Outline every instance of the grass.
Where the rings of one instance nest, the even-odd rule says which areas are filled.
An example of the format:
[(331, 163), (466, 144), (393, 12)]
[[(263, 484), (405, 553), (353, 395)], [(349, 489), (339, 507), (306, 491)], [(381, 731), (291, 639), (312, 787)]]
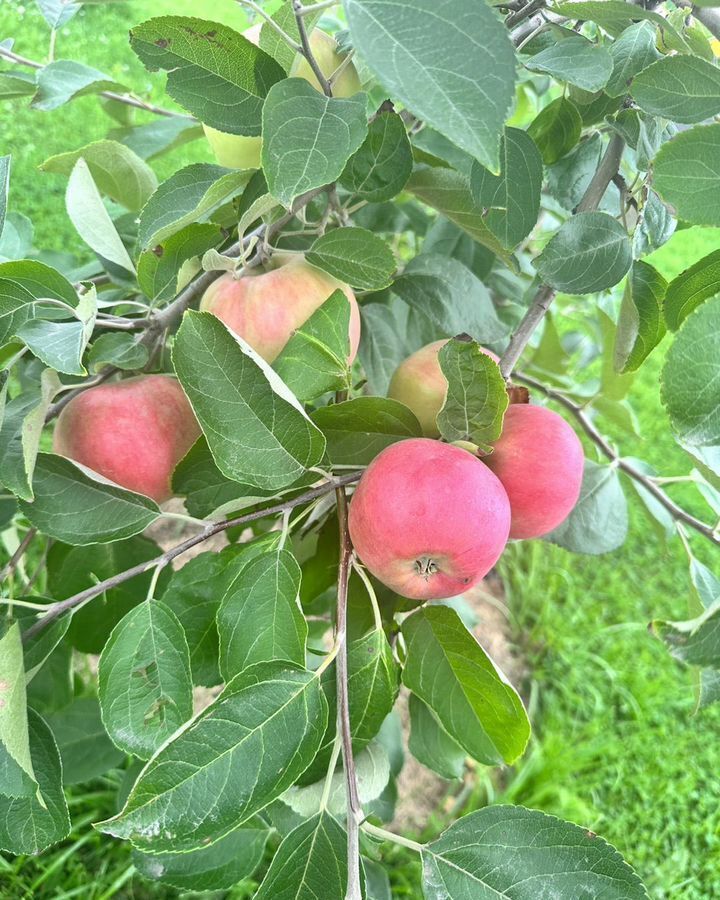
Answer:
[[(661, 547), (635, 502), (631, 503), (631, 536), (620, 550), (601, 558), (577, 557), (544, 543), (516, 545), (505, 555), (504, 570), (518, 640), (528, 657), (536, 690), (535, 738), (526, 759), (512, 775), (500, 800), (541, 808), (589, 826), (617, 845), (643, 876), (655, 900), (703, 900), (720, 895), (720, 752), (717, 748), (720, 707), (694, 717), (691, 678), (646, 631), (647, 622), (655, 616), (684, 617), (688, 588), (686, 559), (677, 539)], [(117, 784), (112, 776), (70, 792), (73, 833), (71, 839), (37, 859), (0, 860), (0, 895), (12, 898), (166, 898), (177, 894), (146, 883), (134, 874), (128, 846), (96, 834), (88, 825), (113, 813)], [(0, 105), (0, 153), (12, 152), (11, 206), (34, 220), (37, 246), (61, 251), (77, 243), (64, 212), (64, 177), (38, 173), (37, 166), (48, 156), (101, 138), (113, 124), (94, 98), (84, 98), (51, 113), (31, 111), (23, 100)], [(157, 0), (86, 7), (58, 37), (58, 54), (85, 61), (157, 102), (169, 103), (162, 90), (164, 75), (148, 75), (130, 50), (125, 33), (133, 23), (171, 11), (217, 18), (242, 27), (243, 17), (233, 0)], [(689, 470), (687, 459), (673, 444), (658, 395), (659, 353), (633, 384), (630, 397), (640, 419), (643, 443), (615, 434), (623, 451), (645, 458), (667, 474)], [(16, 52), (41, 60), (47, 52), (48, 32), (35, 4), (4, 0), (0, 9), (0, 38), (16, 36)], [(651, 260), (670, 277), (718, 245), (715, 231), (696, 228), (680, 233)], [(419, 867), (415, 856), (390, 846), (383, 850), (395, 897), (419, 898)], [(161, 179), (186, 162), (210, 159), (203, 141), (164, 156), (154, 165)], [(705, 546), (693, 538), (693, 549), (709, 564), (714, 563)], [(231, 891), (233, 900), (252, 896), (251, 884)], [(485, 801), (479, 790), (470, 807)], [(695, 500), (685, 489), (676, 496)]]

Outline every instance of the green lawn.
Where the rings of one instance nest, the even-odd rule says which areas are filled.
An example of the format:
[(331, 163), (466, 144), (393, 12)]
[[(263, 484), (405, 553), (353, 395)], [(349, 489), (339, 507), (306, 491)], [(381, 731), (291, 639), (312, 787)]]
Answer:
[[(540, 542), (511, 548), (503, 562), (518, 642), (529, 657), (534, 685), (536, 736), (526, 759), (511, 779), (503, 799), (549, 810), (591, 827), (616, 844), (644, 877), (655, 899), (706, 900), (720, 895), (720, 750), (718, 746), (720, 707), (693, 718), (692, 680), (647, 632), (647, 622), (655, 616), (684, 617), (688, 592), (686, 559), (677, 538), (663, 548), (633, 501), (631, 535), (624, 548), (604, 558), (580, 558)], [(61, 251), (76, 241), (64, 212), (64, 178), (37, 172), (37, 165), (50, 155), (102, 138), (112, 123), (93, 98), (84, 98), (49, 114), (28, 110), (25, 100), (0, 105), (0, 153), (13, 152), (12, 208), (33, 218), (37, 245)], [(108, 898), (121, 895), (135, 898), (175, 896), (133, 878), (128, 848), (92, 833), (88, 823), (111, 813), (115, 786), (104, 780), (87, 793), (71, 796), (75, 833), (68, 843), (37, 860), (10, 865), (15, 876), (7, 896)], [(164, 75), (148, 75), (127, 45), (126, 29), (145, 18), (174, 11), (220, 19), (241, 26), (245, 20), (233, 0), (160, 0), (86, 7), (58, 36), (57, 55), (81, 59), (161, 103)], [(643, 442), (617, 435), (623, 451), (645, 457), (667, 475), (689, 470), (689, 462), (673, 444), (658, 394), (659, 354), (634, 383), (630, 396), (640, 418)], [(41, 60), (47, 52), (48, 31), (34, 3), (1, 0), (0, 39), (14, 35), (16, 52)], [(674, 274), (720, 243), (711, 229), (694, 229), (677, 235), (656, 261), (666, 275)], [(397, 896), (418, 897), (416, 861), (395, 848), (387, 852)], [(161, 179), (182, 163), (210, 158), (203, 141), (163, 156), (155, 167)], [(693, 539), (694, 549), (709, 565), (713, 562), (706, 548)], [(237, 888), (232, 898), (249, 897), (248, 888)]]

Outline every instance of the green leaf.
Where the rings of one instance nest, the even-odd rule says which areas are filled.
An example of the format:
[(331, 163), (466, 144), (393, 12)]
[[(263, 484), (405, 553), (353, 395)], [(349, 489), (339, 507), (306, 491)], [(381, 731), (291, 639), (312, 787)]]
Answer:
[(240, 483), (229, 479), (220, 471), (211, 453), (205, 438), (201, 436), (175, 468), (172, 479), (173, 492), (185, 497), (186, 508), (189, 514), (201, 518), (217, 518), (228, 512), (233, 512), (275, 495), (276, 491), (261, 489), (253, 485)]
[(470, 235), (474, 240), (488, 248), (502, 259), (508, 262), (508, 255), (499, 239), (489, 227), (485, 219), (486, 210), (475, 202), (468, 177), (452, 169), (426, 166), (416, 168), (405, 187), (421, 201), (439, 212)]
[(37, 73), (37, 89), (31, 105), (36, 109), (48, 111), (53, 110), (78, 97), (110, 90), (123, 92), (127, 90), (125, 86), (116, 82), (100, 71), (73, 60), (58, 60), (47, 65)]
[(304, 822), (284, 838), (256, 895), (256, 900), (316, 900), (320, 897), (344, 897), (348, 882), (347, 863), (347, 839), (345, 831), (330, 813), (323, 811)]
[(624, 543), (628, 529), (627, 504), (616, 467), (600, 465), (586, 458), (580, 496), (576, 505), (566, 520), (544, 538), (572, 552), (595, 555), (613, 551)]
[(720, 337), (720, 297), (703, 304), (685, 319), (667, 354), (661, 378), (662, 398), (674, 430), (681, 441), (692, 446), (706, 446), (720, 443), (720, 355), (717, 351)]
[(79, 3), (65, 0), (37, 0), (37, 5), (45, 20), (51, 29), (56, 30), (67, 24), (80, 9)]
[(226, 682), (247, 667), (256, 663), (284, 660), (301, 666), (305, 663), (307, 627), (299, 602), (301, 574), (300, 568), (291, 551), (281, 549), (261, 555), (247, 564), (242, 571), (242, 576), (224, 596), (217, 615), (217, 624), (220, 637), (220, 670)]
[(669, 329), (675, 332), (691, 312), (707, 299), (720, 292), (720, 251), (714, 251), (701, 259), (675, 277), (667, 287), (663, 308), (664, 317)]
[[(48, 555), (48, 589), (55, 600), (63, 600), (123, 571), (157, 558), (162, 552), (156, 544), (144, 537), (133, 537), (128, 540), (76, 548), (55, 544)], [(74, 611), (69, 629), (69, 639), (73, 647), (85, 653), (100, 654), (113, 629), (129, 610), (145, 599), (153, 571), (148, 567), (148, 571), (110, 589)], [(171, 572), (164, 570), (158, 581), (160, 589), (168, 580)]]
[(481, 350), (476, 341), (467, 342), (453, 339), (440, 349), (438, 357), (440, 367), (448, 382), (447, 395), (444, 404), (437, 417), (437, 423), (443, 437), (450, 442), (459, 440), (470, 441), (489, 451), (490, 445), (500, 437), (505, 412), (509, 401), (504, 379), (496, 362)]
[(173, 573), (164, 592), (160, 595), (163, 603), (171, 610), (182, 624), (189, 650), (192, 680), (195, 685), (214, 686), (222, 681), (218, 667), (219, 642), (216, 621), (216, 617), (222, 595), (221, 588), (224, 584), (223, 576), (232, 559), (232, 551), (225, 550), (219, 553), (213, 551), (204, 553), (190, 560), (180, 569)]
[(63, 781), (65, 785), (81, 783), (95, 778), (120, 765), (125, 755), (111, 741), (106, 732), (102, 722), (99, 704), (95, 696), (76, 697), (70, 705), (50, 714), (47, 720), (57, 742), (63, 767)]
[(649, 22), (643, 21), (627, 27), (610, 46), (609, 51), (613, 61), (613, 68), (612, 73), (605, 87), (605, 92), (612, 97), (619, 97), (628, 93), (630, 83), (633, 77), (661, 57), (656, 47), (657, 29)]
[(357, 397), (341, 403), (319, 408), (312, 415), (313, 420), (323, 433), (327, 441), (327, 454), (335, 465), (366, 465), (382, 450), (400, 440), (421, 436), (421, 428), (414, 414), (402, 404), (389, 398), (369, 397)]
[(531, 71), (548, 74), (558, 80), (567, 82), (589, 92), (599, 91), (606, 85), (613, 71), (613, 59), (606, 48), (570, 32), (556, 43), (536, 54), (525, 62), (525, 67)]
[(412, 172), (413, 161), (411, 147), (402, 118), (395, 112), (382, 112), (369, 124), (367, 136), (360, 147), (349, 159), (339, 179), (340, 183), (346, 190), (371, 203), (377, 203), (390, 200), (404, 188)]
[(424, 895), (427, 900), (451, 900), (505, 898), (516, 900), (534, 900), (541, 897), (555, 897), (559, 900), (601, 900), (649, 900), (648, 895), (636, 874), (615, 849), (592, 832), (539, 811), (512, 806), (492, 806), (462, 817), (443, 832), (439, 839), (428, 844), (422, 850)]
[(0, 264), (10, 260), (20, 260), (28, 256), (32, 249), (33, 227), (30, 219), (19, 213), (9, 211), (6, 217), (4, 228), (0, 240)]
[(285, 72), (269, 55), (232, 29), (222, 24), (192, 17), (163, 16), (151, 19), (131, 29), (130, 34), (131, 47), (149, 70), (168, 70), (167, 91), (170, 96), (205, 123), (225, 133), (260, 136), (261, 112), (264, 100), (272, 84), (285, 77)]
[(138, 229), (138, 246), (144, 250), (152, 249), (187, 226), (207, 219), (219, 208), (241, 193), (248, 181), (251, 173), (238, 170), (229, 170), (216, 165), (197, 163), (181, 169), (160, 185), (141, 212)]
[(88, 366), (97, 372), (107, 365), (111, 365), (119, 369), (130, 371), (136, 371), (144, 366), (148, 362), (149, 356), (148, 348), (137, 341), (137, 337), (125, 332), (108, 332), (99, 335), (93, 342), (87, 357)]
[[(35, 676), (42, 668), (56, 648), (64, 638), (70, 625), (71, 614), (67, 613), (60, 616), (38, 633), (31, 638), (24, 648), (25, 683), (29, 684)], [(34, 616), (29, 616), (22, 621), (25, 631), (34, 621)]]
[[(363, 805), (371, 803), (379, 798), (388, 784), (390, 777), (390, 764), (387, 750), (378, 740), (355, 755), (357, 788), (360, 801)], [(300, 817), (308, 818), (320, 811), (324, 786), (324, 777), (314, 783), (303, 786), (293, 785), (279, 799)], [(336, 771), (331, 778), (327, 803), (327, 811), (339, 817), (345, 817), (346, 807), (346, 784), (342, 771)], [(329, 755), (323, 762), (321, 775), (326, 776), (329, 760)], [(313, 767), (319, 762), (317, 758)]]
[(499, 169), (499, 141), (513, 99), (516, 75), (514, 50), (506, 29), (497, 14), (485, 5), (463, 0), (444, 0), (440, 3), (429, 0), (344, 0), (343, 4), (354, 44), (361, 56), (392, 97), (398, 99), (414, 113), (494, 172)]
[(46, 415), (52, 400), (60, 385), (57, 375), (50, 370), (44, 370), (41, 376), (39, 395), (33, 387), (6, 404), (0, 427), (0, 482), (21, 498), (30, 502), (34, 497), (32, 484), (34, 471)]
[(194, 850), (221, 839), (270, 803), (297, 779), (317, 753), (327, 720), (327, 705), (316, 674), (281, 664), (259, 664), (237, 675), (214, 702), (150, 760), (139, 776), (121, 813), (98, 826), (102, 831), (131, 840), (138, 847), (153, 852)]
[(76, 150), (49, 157), (39, 166), (42, 170), (69, 176), (78, 160), (82, 157), (87, 164), (94, 181), (101, 193), (109, 197), (132, 211), (139, 211), (158, 186), (157, 179), (154, 172), (144, 161), (125, 145), (111, 140), (100, 140)]
[(273, 364), (276, 373), (300, 401), (308, 402), (331, 390), (340, 390), (348, 387), (349, 328), (351, 308), (344, 292), (338, 289), (295, 331)]
[(713, 606), (706, 610), (699, 616), (690, 620), (677, 622), (658, 620), (652, 623), (652, 631), (666, 643), (673, 657), (687, 664), (720, 669), (720, 602), (716, 602)]
[(465, 751), (446, 731), (426, 704), (414, 694), (409, 695), (410, 732), (408, 746), (410, 753), (422, 764), (446, 779), (460, 779), (464, 772)]
[(602, 137), (596, 133), (579, 143), (571, 152), (549, 168), (547, 174), (547, 185), (549, 193), (566, 209), (572, 211), (577, 206), (588, 187), (598, 167), (602, 150)]
[(616, 371), (621, 374), (636, 371), (655, 347), (659, 344), (665, 333), (665, 325), (663, 319), (663, 303), (668, 284), (661, 274), (649, 264), (639, 261), (635, 261), (627, 281), (620, 310), (615, 338), (614, 363)]
[(653, 164), (653, 184), (660, 196), (674, 208), (677, 216), (692, 224), (720, 226), (720, 123), (706, 126), (698, 126), (678, 134), (662, 146)]
[(565, 0), (565, 2), (555, 3), (553, 9), (561, 15), (574, 20), (589, 20), (598, 24), (613, 35), (617, 34), (634, 22), (641, 20), (651, 21), (659, 25), (662, 29), (679, 37), (673, 27), (659, 14), (650, 10), (627, 3), (623, 0)]
[(218, 467), (229, 478), (270, 490), (286, 487), (299, 478), (308, 468), (320, 464), (325, 448), (324, 438), (274, 371), (240, 338), (232, 333), (213, 314), (191, 311), (186, 314), (176, 336), (173, 351), (173, 362), (179, 379), (192, 404)]
[(483, 283), (461, 263), (453, 259), (446, 259), (434, 254), (423, 254), (413, 259), (394, 283), (393, 291), (415, 311), (421, 313), (428, 318), (442, 335), (449, 336), (465, 332), (484, 343), (492, 343), (506, 336), (508, 332), (508, 326), (498, 318), (489, 292)]
[(669, 240), (676, 228), (677, 221), (668, 208), (654, 191), (650, 190), (642, 212), (642, 217), (637, 226), (633, 235), (633, 249), (636, 257), (640, 257), (657, 249)]
[[(676, 533), (675, 520), (665, 506), (639, 481), (629, 478), (628, 482), (640, 499), (649, 521), (653, 526), (661, 539), (671, 539)], [(659, 474), (654, 468), (644, 461), (633, 457), (624, 457), (624, 461), (628, 462), (636, 469), (645, 475), (655, 477)]]
[(193, 714), (192, 685), (189, 650), (183, 627), (171, 609), (158, 600), (150, 598), (128, 613), (114, 629), (101, 655), (98, 674), (98, 687), (103, 723), (110, 737), (118, 748), (146, 760)]
[(7, 201), (9, 189), (10, 170), (11, 162), (11, 156), (7, 155), (0, 157), (0, 235), (2, 235), (7, 211)]
[(0, 73), (0, 100), (8, 100), (35, 94), (37, 83), (37, 73), (34, 71), (29, 72), (19, 71), (4, 71)]
[(396, 266), (392, 251), (383, 240), (364, 228), (354, 227), (342, 227), (328, 232), (316, 239), (306, 254), (306, 258), (309, 263), (323, 270), (339, 280), (345, 282), (355, 289), (373, 291), (387, 287), (391, 283)]
[[(285, 72), (289, 72), (297, 55), (280, 34), (269, 22), (263, 19), (260, 34), (259, 46), (282, 66)], [(274, 12), (271, 18), (285, 33), (291, 36), (296, 43), (300, 44), (300, 36), (296, 18), (290, 3), (284, 3)], [(303, 18), (307, 32), (311, 33), (322, 13), (320, 10), (306, 14)]]
[(39, 790), (31, 760), (26, 693), (26, 683), (20, 626), (17, 621), (5, 628), (0, 638), (0, 782), (5, 797), (32, 798)]
[(174, 116), (172, 117), (158, 117), (146, 124), (130, 127), (123, 127), (109, 131), (109, 137), (118, 141), (126, 146), (142, 159), (148, 160), (202, 137), (204, 133), (200, 124), (192, 120)]
[(632, 248), (626, 232), (620, 223), (607, 213), (597, 212), (580, 212), (564, 223), (535, 261), (535, 268), (542, 279), (554, 288), (568, 293), (581, 294), (598, 292), (617, 284), (629, 269), (632, 263)]
[(144, 294), (155, 303), (174, 298), (179, 291), (178, 277), (185, 262), (191, 258), (201, 256), (209, 249), (216, 246), (221, 242), (223, 235), (219, 225), (208, 223), (202, 224), (192, 223), (181, 230), (158, 242), (150, 249), (145, 250), (140, 254), (137, 267), (138, 283)]
[(577, 108), (571, 101), (563, 97), (559, 97), (551, 102), (536, 116), (527, 129), (527, 133), (537, 146), (546, 165), (552, 165), (568, 153), (579, 141), (582, 130), (582, 121)]
[(69, 217), (78, 233), (91, 249), (107, 260), (134, 274), (135, 269), (124, 245), (104, 205), (87, 163), (82, 157), (77, 160), (69, 178), (66, 194), (66, 206)]
[(402, 631), (407, 643), (407, 656), (403, 674), (403, 683), (430, 707), (448, 732), (467, 753), (479, 762), (490, 765), (514, 762), (523, 753), (530, 735), (530, 724), (520, 698), (451, 608), (439, 605), (423, 608), (403, 621)]
[(240, 881), (251, 876), (261, 863), (270, 831), (259, 823), (254, 828), (252, 822), (231, 832), (227, 836), (205, 848), (193, 852), (148, 854), (133, 849), (132, 860), (137, 870), (147, 878), (171, 885), (183, 891), (214, 891), (231, 889)]
[(302, 78), (289, 78), (271, 87), (263, 108), (263, 124), (262, 165), (270, 193), (284, 206), (289, 207), (299, 195), (332, 182), (340, 177), (349, 159), (361, 145), (367, 135), (366, 94), (360, 93), (349, 99), (326, 98)]
[(501, 174), (496, 176), (474, 160), (470, 174), (470, 186), (476, 205), (490, 209), (485, 219), (489, 227), (507, 249), (512, 249), (531, 232), (537, 221), (540, 205), (540, 196), (543, 178), (543, 162), (537, 147), (527, 133), (518, 129), (507, 128), (501, 141), (500, 156)]
[(647, 113), (685, 124), (697, 123), (716, 115), (720, 110), (720, 70), (713, 64), (694, 56), (681, 54), (662, 58), (646, 68), (634, 77), (630, 89), (633, 98), (639, 107)]
[(0, 850), (14, 854), (37, 854), (66, 837), (70, 831), (70, 820), (62, 786), (62, 769), (59, 755), (52, 733), (41, 717), (32, 710), (28, 710), (29, 737), (32, 767), (39, 786), (42, 801), (35, 795), (17, 798), (10, 798), (0, 794)]
[[(392, 650), (382, 629), (375, 628), (364, 635), (348, 643), (348, 687), (349, 709), (353, 746), (356, 752), (362, 751), (380, 731), (383, 723), (392, 710), (398, 693), (400, 672)], [(336, 731), (336, 692), (335, 669), (332, 665), (327, 670), (322, 682), (330, 710), (327, 727), (320, 750), (312, 765), (303, 775), (302, 784), (317, 782), (315, 793), (303, 791), (290, 798), (287, 793), (283, 799), (302, 815), (310, 815), (318, 809), (323, 785), (321, 780), (327, 772)], [(389, 775), (385, 762), (373, 751), (362, 762), (362, 790), (368, 789), (368, 800), (376, 798), (385, 787)], [(335, 798), (330, 808), (344, 815), (344, 777), (340, 773), (334, 781), (331, 797)], [(334, 559), (333, 570), (338, 567)], [(355, 761), (361, 765), (359, 755)]]
[[(438, 216), (426, 234), (422, 247), (422, 252), (454, 258), (461, 262), (481, 280), (485, 279), (489, 274), (494, 261), (494, 255), (489, 249), (477, 243), (464, 231), (443, 216)], [(491, 215), (495, 212), (491, 211), (487, 214)]]
[(141, 532), (160, 515), (158, 505), (148, 498), (91, 478), (68, 459), (42, 452), (38, 457), (33, 484), (35, 499), (31, 502), (21, 500), (20, 509), (34, 526), (47, 535), (68, 543), (81, 545), (119, 540)]
[(73, 308), (78, 304), (78, 298), (75, 290), (68, 280), (52, 267), (35, 260), (20, 260), (0, 263), (0, 345), (5, 344), (27, 320), (40, 313), (33, 305), (37, 301), (48, 299), (54, 300)]
[[(82, 358), (93, 331), (97, 313), (97, 296), (95, 287), (91, 286), (80, 298), (76, 307), (67, 313), (74, 316), (74, 321), (46, 321), (37, 317), (26, 322), (17, 330), (17, 335), (38, 358), (52, 369), (62, 373), (74, 375), (84, 375), (88, 373), (82, 363)], [(58, 382), (53, 384), (53, 394), (60, 386)]]

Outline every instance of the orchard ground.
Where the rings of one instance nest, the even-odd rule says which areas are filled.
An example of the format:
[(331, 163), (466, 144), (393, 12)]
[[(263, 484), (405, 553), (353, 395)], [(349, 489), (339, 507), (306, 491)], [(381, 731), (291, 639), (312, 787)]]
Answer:
[[(656, 900), (703, 900), (720, 895), (720, 813), (716, 799), (720, 790), (719, 708), (713, 706), (694, 719), (690, 675), (677, 667), (661, 644), (645, 632), (650, 617), (684, 618), (688, 588), (686, 561), (677, 537), (664, 549), (635, 528), (621, 550), (601, 558), (578, 557), (540, 542), (514, 546), (502, 560), (514, 632), (532, 671), (535, 738), (523, 762), (508, 779), (503, 794), (492, 797), (544, 809), (589, 826), (610, 840), (641, 873)], [(70, 796), (74, 836), (36, 861), (0, 863), (0, 880), (8, 897), (160, 898), (176, 895), (133, 878), (128, 847), (88, 831), (87, 824), (112, 813), (119, 774), (98, 781), (93, 788)], [(49, 174), (38, 175), (36, 166), (51, 154), (102, 137), (111, 122), (90, 97), (52, 113), (30, 113), (19, 100), (1, 107), (0, 130), (9, 144), (26, 148), (14, 161), (12, 207), (33, 216), (38, 244), (61, 252), (76, 241), (63, 210), (64, 178)], [(74, 26), (72, 55), (136, 85), (148, 87), (148, 96), (160, 100), (161, 78), (152, 79), (131, 52), (124, 37), (124, 25), (172, 10), (181, 14), (198, 13), (194, 0), (158, 0), (85, 8)], [(657, 393), (661, 351), (639, 373), (631, 391), (644, 440), (641, 454), (662, 473), (688, 470), (684, 457), (675, 446)], [(13, 33), (23, 41), (15, 49), (31, 58), (44, 56), (48, 32), (34, 4), (5, 0), (0, 11), (0, 37)], [(652, 259), (665, 275), (677, 273), (716, 246), (709, 233), (696, 228), (679, 234)], [(395, 897), (419, 897), (416, 858), (394, 847), (387, 856)], [(206, 144), (199, 140), (161, 158), (156, 166), (160, 179), (186, 162), (211, 160)], [(231, 1), (215, 0), (229, 24), (243, 28), (244, 16)], [(624, 453), (637, 454), (637, 439), (618, 433), (617, 440)], [(487, 784), (481, 782), (468, 808), (487, 802)], [(252, 895), (252, 885), (231, 891), (234, 900)], [(699, 541), (692, 544), (697, 555), (710, 565), (712, 561)], [(677, 495), (692, 508), (693, 496), (679, 487)], [(631, 497), (633, 518), (643, 515)], [(71, 40), (61, 32), (57, 43)]]

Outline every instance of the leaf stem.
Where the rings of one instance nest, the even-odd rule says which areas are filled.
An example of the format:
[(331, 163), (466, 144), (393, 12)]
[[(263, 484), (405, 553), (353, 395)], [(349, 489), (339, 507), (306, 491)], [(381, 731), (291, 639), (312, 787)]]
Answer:
[(185, 540), (154, 559), (146, 561), (115, 575), (49, 607), (47, 614), (36, 622), (25, 632), (24, 639), (29, 639), (48, 625), (64, 612), (75, 608), (114, 587), (161, 564), (165, 565), (198, 544), (223, 531), (283, 512), (287, 509), (302, 505), (359, 480), (361, 472), (354, 472), (325, 483), (289, 500), (256, 510), (238, 517), (216, 523), (208, 522), (204, 531)]
[(30, 527), (17, 548), (0, 572), (0, 581), (3, 581), (12, 574), (20, 562), (35, 536), (37, 531), (34, 527)]
[(343, 764), (345, 776), (347, 816), (348, 885), (345, 900), (361, 900), (359, 827), (363, 814), (358, 792), (353, 752), (349, 708), (347, 638), (347, 601), (350, 566), (353, 552), (348, 530), (348, 509), (344, 486), (336, 488), (337, 511), (339, 527), (340, 549), (336, 619), (336, 641), (339, 647), (336, 663), (337, 733), (341, 735)]
[(424, 849), (424, 845), (402, 836), (373, 825), (368, 822), (363, 822), (362, 827), (363, 831), (381, 840), (392, 842), (405, 847), (419, 853)]
[(323, 789), (323, 792), (320, 803), (320, 811), (324, 811), (327, 807), (331, 791), (332, 784), (332, 780), (337, 764), (338, 758), (340, 754), (342, 745), (340, 735), (336, 732), (332, 751)]
[(376, 593), (364, 567), (353, 556), (352, 564), (352, 568), (360, 578), (368, 594), (373, 610), (375, 626), (378, 631), (383, 631), (383, 624)]

